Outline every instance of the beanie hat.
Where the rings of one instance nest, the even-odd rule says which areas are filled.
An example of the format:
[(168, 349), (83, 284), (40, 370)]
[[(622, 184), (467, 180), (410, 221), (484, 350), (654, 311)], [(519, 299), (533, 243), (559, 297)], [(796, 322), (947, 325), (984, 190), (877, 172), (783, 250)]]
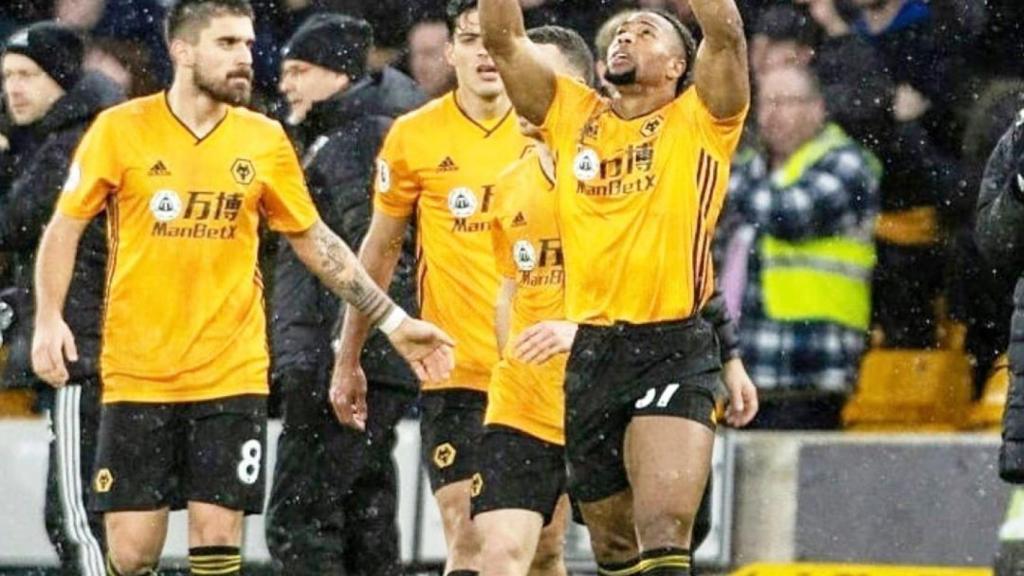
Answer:
[(330, 13), (320, 13), (312, 16), (303, 23), (284, 46), (281, 53), (283, 60), (293, 59), (306, 62), (348, 75), (354, 80), (365, 75), (368, 53), (373, 44), (373, 31), (370, 25), (364, 20), (345, 15)]
[(5, 46), (5, 53), (17, 53), (32, 60), (66, 91), (76, 84), (81, 77), (84, 46), (82, 38), (71, 29), (51, 21), (42, 21), (14, 32), (7, 40)]

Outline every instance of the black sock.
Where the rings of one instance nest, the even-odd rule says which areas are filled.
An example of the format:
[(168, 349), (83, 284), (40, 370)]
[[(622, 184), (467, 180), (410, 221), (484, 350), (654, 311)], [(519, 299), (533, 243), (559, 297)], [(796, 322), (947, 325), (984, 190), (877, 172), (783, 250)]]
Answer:
[(454, 570), (447, 573), (446, 576), (478, 576), (479, 572), (475, 570)]
[(641, 573), (641, 560), (639, 557), (625, 562), (611, 563), (598, 563), (598, 576), (633, 576)]
[[(106, 576), (127, 576), (118, 571), (110, 557), (109, 552), (106, 558)], [(135, 573), (138, 576), (155, 576), (158, 574), (156, 568), (151, 567)]]
[(194, 576), (227, 576), (240, 574), (242, 561), (239, 547), (227, 546), (206, 546), (190, 548), (189, 552), (190, 574)]
[(691, 555), (687, 549), (667, 547), (642, 552), (641, 557), (641, 564), (643, 568), (640, 573), (644, 576), (690, 576)]

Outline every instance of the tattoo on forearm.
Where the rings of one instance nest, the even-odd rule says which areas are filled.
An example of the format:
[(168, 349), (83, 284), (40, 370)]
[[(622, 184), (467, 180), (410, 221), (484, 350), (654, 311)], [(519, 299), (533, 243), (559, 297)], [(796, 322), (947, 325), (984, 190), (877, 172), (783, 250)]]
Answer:
[(377, 326), (390, 312), (394, 305), (388, 297), (373, 281), (359, 265), (355, 256), (338, 237), (324, 228), (319, 228), (314, 236), (321, 280), (334, 292), (367, 317), (372, 325)]

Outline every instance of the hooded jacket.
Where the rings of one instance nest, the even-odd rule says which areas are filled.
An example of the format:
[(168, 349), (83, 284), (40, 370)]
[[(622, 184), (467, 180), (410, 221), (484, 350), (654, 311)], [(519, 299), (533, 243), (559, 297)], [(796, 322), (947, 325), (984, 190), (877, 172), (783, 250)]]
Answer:
[[(91, 122), (100, 111), (125, 99), (115, 82), (100, 74), (88, 74), (56, 102), (42, 119), (26, 129), (28, 136), (21, 141), (30, 150), (16, 156), (10, 188), (0, 198), (0, 251), (9, 253), (12, 267), (13, 285), (4, 289), (0, 297), (13, 308), (15, 318), (4, 339), (9, 351), (2, 382), (5, 387), (26, 387), (38, 381), (31, 370), (31, 347), (34, 317), (33, 281), (35, 257), (43, 230), (52, 215), (59, 195), (67, 176), (75, 149)], [(75, 338), (79, 361), (68, 364), (71, 383), (97, 376), (105, 284), (107, 251), (104, 216), (100, 215), (90, 223), (79, 244), (73, 275), (65, 303), (64, 317)]]
[[(368, 230), (371, 218), (371, 189), (376, 155), (394, 118), (423, 103), (425, 99), (411, 80), (392, 68), (362, 78), (343, 92), (325, 101), (315, 104), (299, 127), (304, 171), (310, 192), (323, 222), (343, 239), (353, 250), (357, 250)], [(275, 260), (271, 323), (271, 339), (275, 381), (289, 373), (326, 375), (333, 364), (332, 339), (341, 308), (340, 299), (328, 290), (298, 259), (287, 240), (282, 237)], [(362, 355), (362, 366), (369, 381), (415, 391), (418, 387), (417, 380), (407, 365), (381, 333), (375, 332), (368, 340)], [(416, 299), (414, 241), (409, 231), (389, 291), (391, 298), (411, 315), (418, 315)]]

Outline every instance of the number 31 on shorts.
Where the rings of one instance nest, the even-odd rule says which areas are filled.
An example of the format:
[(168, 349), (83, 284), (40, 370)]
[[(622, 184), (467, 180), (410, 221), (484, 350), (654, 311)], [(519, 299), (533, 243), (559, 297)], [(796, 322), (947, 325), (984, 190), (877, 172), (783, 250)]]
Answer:
[(673, 397), (680, 388), (680, 383), (670, 383), (662, 387), (653, 387), (648, 389), (644, 396), (635, 402), (635, 409), (644, 409), (649, 407), (657, 400), (656, 407), (661, 408), (667, 407)]
[(237, 468), (237, 474), (240, 481), (248, 485), (252, 485), (258, 480), (261, 469), (262, 443), (256, 439), (252, 439), (245, 442), (241, 448), (241, 460)]

